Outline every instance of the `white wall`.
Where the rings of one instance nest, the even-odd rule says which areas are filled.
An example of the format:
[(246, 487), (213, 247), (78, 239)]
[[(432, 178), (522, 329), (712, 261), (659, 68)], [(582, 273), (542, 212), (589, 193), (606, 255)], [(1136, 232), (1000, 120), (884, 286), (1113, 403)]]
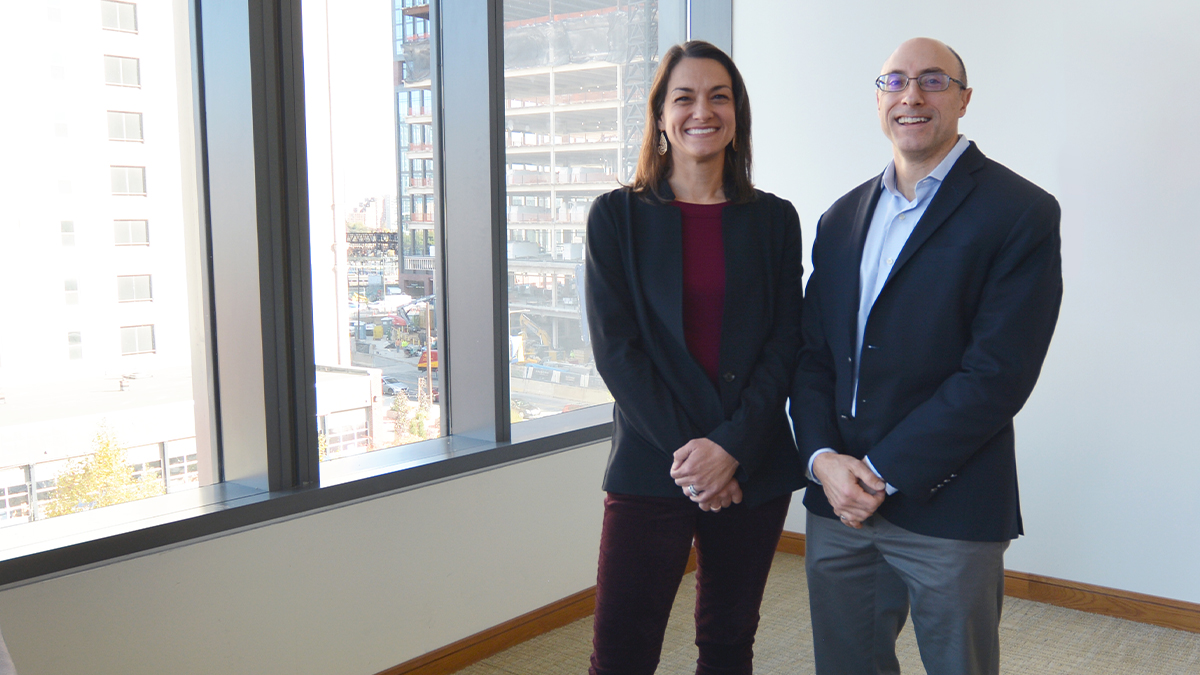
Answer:
[[(875, 120), (871, 82), (888, 53), (903, 39), (920, 33), (945, 39), (963, 54), (976, 92), (963, 129), (985, 152), (1049, 189), (1062, 201), (1066, 290), (1063, 313), (1041, 383), (1017, 424), (1027, 535), (1009, 550), (1009, 568), (1199, 603), (1200, 515), (1200, 456), (1190, 428), (1199, 400), (1200, 360), (1194, 348), (1200, 281), (1189, 258), (1200, 249), (1200, 235), (1185, 208), (1200, 183), (1197, 91), (1190, 76), (1200, 54), (1200, 6), (1151, 0), (1135, 9), (1112, 3), (1014, 1), (988, 8), (947, 1), (917, 0), (900, 10), (881, 2), (844, 3), (744, 0), (735, 3), (735, 55), (746, 76), (754, 104), (759, 184), (796, 202), (810, 243), (816, 219), (830, 201), (883, 168), (889, 152)], [(605, 443), (149, 555), (0, 593), (0, 624), (21, 674), (374, 673), (593, 585), (602, 496), (598, 486), (608, 452)], [(787, 529), (803, 530), (798, 500)]]
[(594, 585), (603, 495), (599, 488), (608, 453), (607, 442), (436, 484), (431, 486), (192, 544), (0, 593), (0, 627), (21, 675), (182, 675), (291, 673), (302, 674), (373, 674)]
[[(1061, 319), (1039, 385), (1017, 421), (1018, 456), (1026, 536), (1014, 543), (1007, 556), (1007, 568), (1200, 603), (1200, 492), (1196, 488), (1200, 465), (1195, 421), (1200, 410), (1200, 356), (1195, 346), (1200, 320), (1200, 275), (1196, 274), (1200, 235), (1195, 209), (1200, 188), (1200, 90), (1194, 77), (1200, 58), (1200, 4), (1188, 0), (1132, 2), (1015, 0), (993, 3), (916, 0), (912, 3), (745, 0), (735, 3), (734, 56), (745, 77), (753, 105), (757, 184), (794, 201), (800, 213), (807, 252), (819, 215), (837, 197), (882, 170), (891, 154), (876, 117), (872, 81), (890, 52), (905, 38), (924, 35), (945, 40), (963, 56), (975, 94), (960, 129), (986, 153), (1054, 193), (1061, 202), (1065, 290)], [(803, 509), (794, 509), (787, 529), (801, 530)]]

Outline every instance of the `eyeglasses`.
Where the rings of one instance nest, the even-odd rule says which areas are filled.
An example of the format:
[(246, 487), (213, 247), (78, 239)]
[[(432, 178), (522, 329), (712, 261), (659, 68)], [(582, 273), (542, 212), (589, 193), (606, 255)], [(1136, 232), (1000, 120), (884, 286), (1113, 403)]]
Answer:
[(881, 91), (889, 93), (897, 93), (905, 90), (909, 84), (911, 80), (915, 80), (922, 91), (929, 92), (939, 92), (948, 89), (951, 82), (957, 84), (965, 90), (966, 85), (961, 81), (940, 72), (928, 72), (912, 78), (900, 73), (891, 73), (882, 75), (875, 80), (876, 87)]

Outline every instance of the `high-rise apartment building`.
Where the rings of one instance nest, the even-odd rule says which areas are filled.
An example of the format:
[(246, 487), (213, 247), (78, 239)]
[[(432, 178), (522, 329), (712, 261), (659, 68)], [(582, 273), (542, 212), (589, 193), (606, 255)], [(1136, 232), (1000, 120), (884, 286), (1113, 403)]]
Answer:
[(60, 472), (94, 451), (96, 434), (107, 428), (125, 450), (132, 480), (157, 481), (166, 492), (213, 482), (214, 464), (207, 436), (207, 391), (191, 67), (186, 4), (169, 1), (60, 0), (7, 6), (0, 51), (6, 64), (22, 64), (23, 78), (9, 87), (1, 116), (10, 132), (0, 143), (5, 158), (0, 193), (0, 366), (0, 527), (43, 516)]

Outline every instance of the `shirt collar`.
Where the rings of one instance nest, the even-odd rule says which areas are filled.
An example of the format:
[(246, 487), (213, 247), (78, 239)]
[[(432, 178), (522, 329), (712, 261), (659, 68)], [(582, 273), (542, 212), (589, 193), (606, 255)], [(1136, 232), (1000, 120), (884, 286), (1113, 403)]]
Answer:
[[(930, 179), (939, 183), (943, 181), (956, 162), (969, 146), (970, 142), (965, 136), (960, 134), (956, 143), (951, 150), (927, 177), (918, 182), (918, 186)], [(887, 166), (883, 174), (882, 188), (887, 190), (893, 197), (903, 197), (896, 186), (895, 165), (893, 160)]]

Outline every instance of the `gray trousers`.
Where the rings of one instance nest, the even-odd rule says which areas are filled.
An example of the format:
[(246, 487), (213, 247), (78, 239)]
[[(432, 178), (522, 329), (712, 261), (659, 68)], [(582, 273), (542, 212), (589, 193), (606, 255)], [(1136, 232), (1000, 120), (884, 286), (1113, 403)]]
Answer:
[(978, 542), (944, 539), (911, 533), (873, 514), (858, 531), (831, 519), (808, 514), (806, 522), (806, 563), (817, 675), (892, 675), (901, 673), (894, 645), (910, 611), (921, 657), (928, 675), (997, 675), (999, 671), (999, 626), (1003, 597), (1003, 555), (1010, 542)]

